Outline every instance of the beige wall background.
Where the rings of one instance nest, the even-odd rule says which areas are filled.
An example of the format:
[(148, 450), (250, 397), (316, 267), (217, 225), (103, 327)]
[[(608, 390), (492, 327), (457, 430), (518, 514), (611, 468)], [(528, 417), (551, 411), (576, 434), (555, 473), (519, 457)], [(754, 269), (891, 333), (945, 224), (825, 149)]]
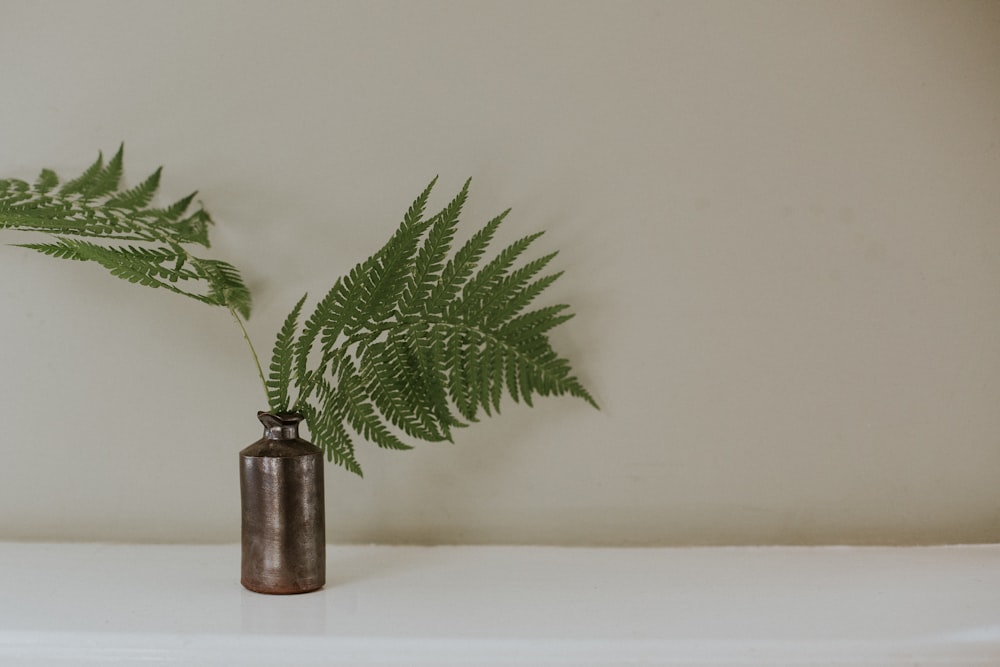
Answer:
[[(4, 101), (0, 108), (0, 176), (32, 178), (43, 165), (71, 175), (124, 140), (131, 183), (164, 164), (164, 195), (178, 198), (196, 189), (216, 220), (214, 252), (242, 267), (258, 298), (249, 333), (267, 351), (285, 314), (304, 291), (320, 296), (338, 276), (382, 244), (414, 196), (437, 173), (439, 206), (472, 175), (466, 234), (509, 205), (515, 209), (499, 242), (545, 228), (539, 251), (561, 250), (555, 264), (567, 272), (548, 299), (573, 304), (578, 317), (553, 335), (604, 410), (570, 399), (542, 401), (534, 410), (507, 404), (501, 416), (466, 431), (455, 446), (424, 445), (406, 454), (359, 447), (366, 480), (328, 467), (329, 533), (336, 542), (616, 544), (926, 543), (1000, 541), (1000, 4), (993, 2), (169, 2), (4, 2), (0, 46)], [(0, 245), (0, 416), (0, 539), (232, 542), (239, 537), (237, 451), (260, 436), (255, 413), (265, 403), (240, 333), (226, 313), (116, 280), (100, 270)]]

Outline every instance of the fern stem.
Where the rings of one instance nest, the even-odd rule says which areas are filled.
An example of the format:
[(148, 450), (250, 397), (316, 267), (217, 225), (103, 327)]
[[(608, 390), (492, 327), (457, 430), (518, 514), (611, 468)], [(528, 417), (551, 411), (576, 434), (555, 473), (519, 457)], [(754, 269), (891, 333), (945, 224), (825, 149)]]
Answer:
[[(257, 353), (246, 328), (243, 321), (235, 310), (232, 305), (227, 303), (227, 307), (233, 318), (236, 322), (240, 329), (253, 357), (261, 384), (265, 394), (265, 399), (269, 404), (266, 381), (262, 369)], [(274, 406), (267, 405), (272, 409)]]

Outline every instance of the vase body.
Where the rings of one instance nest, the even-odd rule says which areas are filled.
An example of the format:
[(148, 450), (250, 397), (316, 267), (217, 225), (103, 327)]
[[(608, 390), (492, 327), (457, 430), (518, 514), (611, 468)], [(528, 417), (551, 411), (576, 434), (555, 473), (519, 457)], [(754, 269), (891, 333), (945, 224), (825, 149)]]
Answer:
[(325, 520), (323, 462), (322, 450), (298, 437), (298, 425), (302, 417), (296, 414), (275, 414), (260, 412), (258, 417), (264, 426), (264, 437), (240, 452), (240, 475), (242, 518), (242, 549), (241, 582), (244, 587), (255, 592), (273, 594), (294, 594), (320, 589), (325, 583)]

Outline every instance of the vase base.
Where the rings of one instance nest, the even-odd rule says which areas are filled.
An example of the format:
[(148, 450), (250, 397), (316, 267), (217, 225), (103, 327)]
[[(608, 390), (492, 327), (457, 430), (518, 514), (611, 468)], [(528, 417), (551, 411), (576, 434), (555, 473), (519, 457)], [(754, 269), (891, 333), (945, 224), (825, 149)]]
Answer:
[(309, 593), (322, 589), (325, 584), (312, 585), (305, 587), (270, 586), (252, 583), (245, 580), (241, 580), (241, 585), (249, 591), (261, 594), (280, 595), (291, 595)]

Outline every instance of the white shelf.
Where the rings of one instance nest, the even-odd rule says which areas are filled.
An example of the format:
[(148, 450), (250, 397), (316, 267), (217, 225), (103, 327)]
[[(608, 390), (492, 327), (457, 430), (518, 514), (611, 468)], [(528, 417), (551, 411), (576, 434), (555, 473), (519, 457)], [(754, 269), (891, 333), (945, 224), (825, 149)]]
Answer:
[(317, 593), (289, 597), (259, 596), (239, 587), (239, 547), (0, 543), (0, 665), (35, 667), (43, 665), (524, 665), (1000, 665), (1000, 546), (909, 548), (781, 548), (581, 549), (529, 547), (435, 547), (339, 546), (328, 549), (328, 585)]

